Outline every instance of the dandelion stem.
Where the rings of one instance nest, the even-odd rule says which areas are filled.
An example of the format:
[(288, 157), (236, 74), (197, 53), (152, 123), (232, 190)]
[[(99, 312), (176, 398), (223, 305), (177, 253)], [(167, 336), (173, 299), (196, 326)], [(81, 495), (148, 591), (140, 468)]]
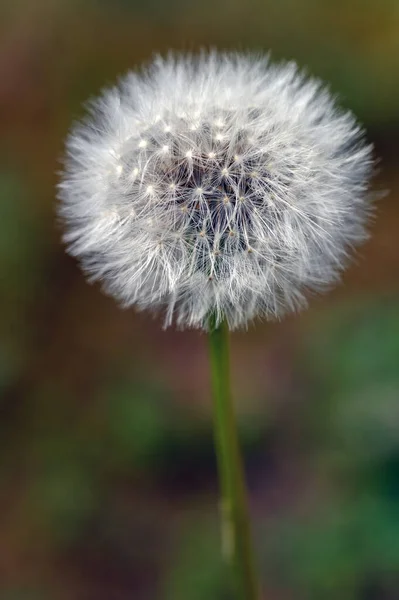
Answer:
[(229, 334), (228, 326), (225, 321), (215, 328), (213, 317), (209, 335), (209, 345), (214, 405), (214, 425), (216, 450), (221, 491), (222, 545), (223, 555), (233, 570), (237, 591), (241, 600), (259, 600), (259, 595), (252, 544), (244, 472), (237, 431), (236, 420), (232, 399), (230, 379)]

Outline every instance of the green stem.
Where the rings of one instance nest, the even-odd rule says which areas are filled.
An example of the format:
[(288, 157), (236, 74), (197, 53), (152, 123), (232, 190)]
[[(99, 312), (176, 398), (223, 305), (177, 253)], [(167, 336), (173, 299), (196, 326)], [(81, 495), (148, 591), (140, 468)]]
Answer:
[(252, 545), (243, 466), (241, 457), (230, 383), (229, 332), (227, 324), (224, 320), (217, 328), (212, 319), (209, 336), (209, 345), (214, 403), (214, 423), (216, 450), (222, 499), (222, 547), (224, 556), (234, 571), (236, 587), (241, 600), (259, 600), (259, 590), (257, 582)]

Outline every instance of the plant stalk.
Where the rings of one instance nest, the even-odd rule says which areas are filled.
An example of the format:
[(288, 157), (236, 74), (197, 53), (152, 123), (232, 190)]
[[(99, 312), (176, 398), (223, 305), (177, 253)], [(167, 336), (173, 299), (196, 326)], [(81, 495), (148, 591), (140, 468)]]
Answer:
[(214, 406), (214, 433), (221, 493), (222, 547), (223, 555), (233, 571), (237, 596), (241, 600), (259, 600), (259, 589), (257, 581), (250, 527), (244, 472), (238, 437), (235, 413), (232, 400), (230, 374), (229, 329), (225, 320), (216, 328), (212, 320), (209, 335), (209, 346)]

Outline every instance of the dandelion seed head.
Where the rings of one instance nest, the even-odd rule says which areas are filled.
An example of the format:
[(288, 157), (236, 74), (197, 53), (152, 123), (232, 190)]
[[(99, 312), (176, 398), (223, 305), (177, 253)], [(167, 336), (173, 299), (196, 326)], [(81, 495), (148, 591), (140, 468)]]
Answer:
[(165, 325), (207, 328), (210, 313), (216, 315), (216, 323), (225, 317), (231, 329), (246, 325), (254, 317), (276, 318), (305, 306), (308, 293), (330, 287), (346, 264), (352, 247), (364, 240), (371, 199), (367, 186), (372, 169), (372, 150), (351, 113), (337, 109), (332, 98), (320, 82), (302, 74), (292, 62), (274, 66), (266, 60), (247, 55), (214, 53), (158, 58), (144, 72), (129, 74), (92, 104), (90, 120), (74, 127), (68, 139), (66, 165), (59, 188), (60, 212), (66, 228), (65, 237), (70, 253), (77, 256), (92, 280), (101, 280), (105, 290), (126, 306), (157, 309), (165, 308)]

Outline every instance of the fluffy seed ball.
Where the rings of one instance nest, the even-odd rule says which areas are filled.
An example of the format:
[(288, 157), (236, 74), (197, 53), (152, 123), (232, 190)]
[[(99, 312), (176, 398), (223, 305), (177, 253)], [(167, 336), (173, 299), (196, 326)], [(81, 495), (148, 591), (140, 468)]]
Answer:
[(363, 133), (350, 113), (337, 110), (329, 93), (316, 81), (301, 74), (293, 63), (271, 66), (267, 60), (247, 55), (210, 53), (199, 55), (161, 57), (139, 74), (130, 73), (91, 104), (91, 118), (74, 128), (67, 142), (68, 155), (59, 193), (61, 201), (60, 212), (68, 230), (65, 237), (70, 253), (77, 256), (92, 280), (102, 280), (105, 290), (126, 306), (135, 305), (140, 308), (166, 308), (166, 326), (175, 321), (179, 326), (207, 328), (210, 313), (218, 320), (226, 318), (231, 329), (244, 325), (255, 316), (276, 317), (305, 305), (305, 293), (331, 285), (346, 262), (348, 250), (363, 239), (370, 201), (367, 191), (372, 162), (371, 148), (363, 143)]

